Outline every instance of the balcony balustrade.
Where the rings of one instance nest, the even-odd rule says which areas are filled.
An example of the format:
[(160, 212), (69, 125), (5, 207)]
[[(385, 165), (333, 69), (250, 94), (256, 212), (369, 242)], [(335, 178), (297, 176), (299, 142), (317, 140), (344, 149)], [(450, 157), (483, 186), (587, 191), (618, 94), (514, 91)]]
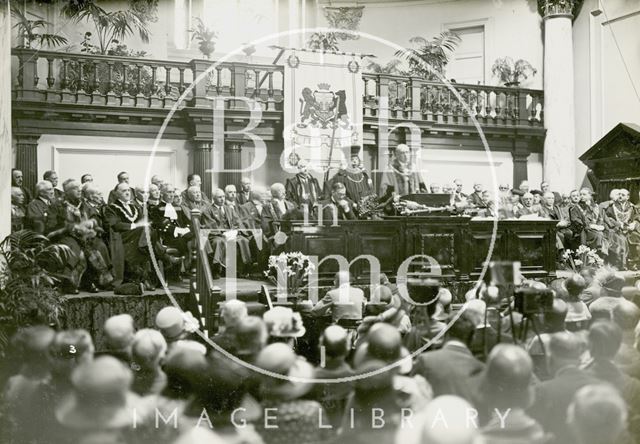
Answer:
[[(13, 49), (15, 79), (13, 90), (14, 102), (57, 104), (99, 107), (159, 110), (172, 108), (183, 94), (188, 92), (177, 107), (211, 107), (210, 99), (214, 97), (245, 97), (256, 101), (264, 111), (282, 112), (284, 77), (282, 66), (239, 63), (221, 63), (205, 74), (203, 80), (189, 86), (210, 67), (212, 62), (201, 60), (182, 62), (126, 57), (119, 57), (21, 49)], [(452, 84), (460, 98), (446, 84), (405, 76), (363, 73), (364, 88), (363, 113), (365, 122), (374, 123), (380, 116), (422, 124), (473, 125), (473, 117), (484, 127), (512, 127), (543, 128), (543, 91), (521, 88), (459, 84)], [(245, 102), (227, 100), (225, 106), (236, 109), (246, 108)]]

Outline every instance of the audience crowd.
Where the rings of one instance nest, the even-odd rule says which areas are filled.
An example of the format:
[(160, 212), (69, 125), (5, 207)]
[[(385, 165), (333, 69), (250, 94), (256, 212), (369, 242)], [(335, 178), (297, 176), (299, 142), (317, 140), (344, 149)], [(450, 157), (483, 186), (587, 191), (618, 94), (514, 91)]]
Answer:
[[(220, 309), (221, 328), (211, 336), (212, 346), (193, 327), (193, 319), (173, 305), (158, 311), (154, 328), (139, 328), (128, 313), (110, 317), (96, 337), (81, 329), (56, 331), (46, 325), (21, 328), (11, 342), (13, 348), (7, 362), (14, 370), (4, 385), (0, 430), (2, 443), (200, 443), (399, 443), (467, 444), (488, 443), (552, 443), (603, 444), (640, 442), (640, 281), (631, 286), (611, 268), (591, 269), (548, 283), (526, 280), (521, 285), (530, 292), (553, 295), (552, 304), (529, 307), (524, 315), (508, 292), (502, 298), (493, 286), (480, 285), (466, 293), (464, 305), (453, 307), (451, 292), (437, 281), (413, 276), (404, 284), (394, 285), (383, 275), (378, 286), (363, 290), (351, 286), (348, 273), (337, 274), (334, 287), (319, 303), (299, 313), (285, 306), (275, 306), (258, 317), (249, 305), (238, 299), (227, 300)], [(301, 346), (312, 332), (311, 321), (324, 316), (330, 325), (320, 331), (315, 351)]]

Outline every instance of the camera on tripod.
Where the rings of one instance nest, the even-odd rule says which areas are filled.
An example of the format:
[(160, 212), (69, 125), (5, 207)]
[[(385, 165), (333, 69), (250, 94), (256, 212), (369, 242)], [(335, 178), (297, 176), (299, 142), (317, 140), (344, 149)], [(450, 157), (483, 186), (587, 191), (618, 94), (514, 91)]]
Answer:
[(552, 290), (548, 289), (539, 289), (531, 287), (522, 287), (516, 289), (514, 293), (514, 310), (526, 316), (541, 314), (551, 310), (553, 306), (554, 294)]

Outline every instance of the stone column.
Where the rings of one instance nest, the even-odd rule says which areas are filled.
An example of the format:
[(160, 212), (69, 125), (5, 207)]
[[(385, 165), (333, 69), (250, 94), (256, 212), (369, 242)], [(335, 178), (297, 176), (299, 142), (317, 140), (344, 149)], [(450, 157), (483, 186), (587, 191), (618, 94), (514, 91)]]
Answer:
[[(11, 214), (10, 210), (11, 200), (11, 182), (12, 152), (11, 148), (12, 142), (11, 129), (11, 63), (6, 62), (2, 64), (0, 79), (0, 209), (0, 240), (3, 240), (11, 232)], [(0, 35), (0, 54), (4, 60), (10, 60), (11, 44), (11, 26), (9, 2), (0, 2), (0, 30), (2, 30), (2, 35)]]
[(544, 180), (549, 181), (553, 189), (566, 192), (575, 188), (575, 172), (576, 154), (575, 147), (573, 49), (572, 28), (573, 13), (582, 0), (539, 0), (540, 11), (543, 16), (544, 36), (544, 121), (547, 131), (544, 146), (543, 169)]
[(211, 150), (212, 150), (212, 140), (197, 140), (196, 138), (193, 142), (194, 146), (193, 167), (192, 172), (200, 176), (202, 180), (202, 191), (205, 193), (207, 197), (211, 198), (213, 180), (212, 179), (212, 172), (213, 162)]
[(221, 175), (219, 186), (223, 188), (227, 185), (235, 185), (237, 189), (240, 185), (240, 183), (242, 174), (239, 172), (226, 170), (240, 170), (242, 167), (241, 153), (242, 149), (242, 141), (225, 141), (224, 164), (225, 171)]
[(16, 168), (23, 172), (23, 186), (31, 192), (33, 197), (35, 190), (35, 185), (38, 181), (38, 173), (37, 169), (38, 165), (37, 155), (37, 151), (39, 135), (16, 135), (16, 140), (17, 144), (16, 149)]

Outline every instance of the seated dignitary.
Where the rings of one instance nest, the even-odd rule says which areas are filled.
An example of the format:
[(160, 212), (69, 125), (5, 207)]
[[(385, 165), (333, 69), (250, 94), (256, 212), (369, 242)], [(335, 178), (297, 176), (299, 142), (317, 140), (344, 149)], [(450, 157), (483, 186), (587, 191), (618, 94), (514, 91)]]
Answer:
[(310, 208), (314, 206), (316, 202), (322, 198), (322, 191), (318, 182), (318, 180), (309, 173), (309, 162), (301, 158), (297, 163), (298, 173), (292, 178), (286, 180), (286, 198), (295, 203), (297, 208), (306, 203)]
[[(640, 259), (640, 210), (632, 205), (629, 199), (629, 191), (621, 188), (618, 192), (618, 199), (605, 210), (605, 215), (608, 216), (614, 229), (621, 237), (625, 238), (628, 245), (628, 250), (626, 251), (628, 258), (637, 263)], [(626, 258), (622, 258), (622, 265), (625, 266)]]
[(568, 218), (565, 218), (563, 213), (555, 202), (555, 195), (551, 192), (545, 192), (542, 198), (541, 207), (538, 213), (540, 217), (553, 220), (557, 220), (556, 243), (557, 248), (560, 249), (568, 248), (573, 237), (573, 234), (570, 228), (570, 222)]
[(13, 232), (18, 231), (23, 229), (24, 227), (26, 212), (24, 204), (25, 199), (23, 191), (18, 187), (11, 187), (11, 231)]
[(202, 213), (211, 205), (204, 200), (203, 194), (199, 187), (194, 185), (189, 187), (186, 191), (186, 195), (182, 202), (182, 210), (187, 219), (191, 220), (191, 210), (197, 210)]
[(209, 241), (212, 249), (212, 262), (214, 266), (213, 271), (214, 276), (220, 276), (221, 268), (228, 265), (226, 255), (227, 244), (233, 241), (237, 250), (237, 256), (240, 260), (239, 265), (246, 265), (252, 262), (248, 240), (237, 231), (244, 228), (237, 212), (233, 207), (225, 204), (225, 192), (219, 188), (213, 191), (213, 203), (202, 214), (202, 224), (203, 228), (212, 230), (209, 237)]
[[(157, 231), (160, 238), (165, 246), (176, 249), (180, 255), (185, 256), (188, 252), (188, 242), (191, 238), (190, 223), (183, 211), (178, 212), (173, 204), (175, 193), (175, 188), (168, 184), (163, 186), (161, 193), (161, 199), (158, 205), (149, 209), (149, 217), (153, 227)], [(170, 262), (178, 263), (180, 261), (172, 260)]]
[[(116, 186), (115, 192), (116, 198), (115, 202), (107, 206), (104, 210), (105, 225), (110, 229), (110, 243), (115, 276), (118, 283), (127, 280), (136, 283), (143, 283), (150, 289), (154, 287), (148, 282), (149, 262), (149, 246), (144, 227), (150, 228), (149, 222), (144, 218), (142, 209), (136, 205), (131, 203), (131, 190), (128, 183), (123, 182)], [(152, 229), (150, 235), (153, 247), (162, 250), (158, 245), (154, 245), (157, 241), (157, 235)]]
[(331, 185), (331, 194), (329, 199), (325, 201), (320, 201), (316, 209), (318, 219), (319, 223), (328, 224), (334, 224), (335, 221), (340, 220), (353, 220), (357, 219), (356, 206), (354, 202), (346, 196), (346, 187), (341, 182), (337, 182)]
[[(194, 186), (201, 190), (202, 184), (201, 177), (197, 174), (189, 174), (187, 177), (187, 181), (188, 185), (186, 189), (181, 192), (183, 202), (187, 199), (187, 195), (189, 188), (194, 187)], [(207, 195), (204, 191), (201, 191), (202, 196), (202, 200), (206, 203), (211, 203), (211, 202)]]
[(237, 190), (235, 186), (236, 185), (228, 184), (230, 185), (226, 185), (224, 190), (225, 194), (225, 205), (227, 205), (233, 207), (237, 210), (239, 211), (237, 207)]
[(107, 203), (109, 204), (113, 203), (117, 200), (116, 189), (119, 184), (124, 183), (128, 184), (129, 182), (129, 175), (127, 172), (123, 171), (117, 174), (117, 181), (118, 183), (115, 188), (111, 190), (108, 196), (108, 200)]
[[(571, 207), (569, 211), (572, 231), (577, 235), (580, 234), (583, 243), (589, 247), (595, 249), (605, 256), (609, 254), (609, 249), (610, 243), (607, 234), (607, 228), (605, 224), (603, 210), (593, 200), (593, 194), (590, 189), (584, 188), (579, 191), (580, 201)], [(572, 198), (574, 194), (572, 191)]]
[(265, 206), (269, 204), (270, 198), (270, 194), (263, 190), (250, 191), (250, 196), (248, 201), (238, 207), (239, 212), (244, 226), (251, 231), (248, 237), (250, 243), (251, 253), (257, 260), (258, 268), (261, 270), (265, 269), (269, 254), (269, 243), (266, 234), (268, 231), (268, 226), (263, 215), (266, 213)]
[(537, 216), (539, 208), (534, 204), (534, 197), (532, 193), (526, 192), (521, 196), (520, 200), (520, 204), (514, 207), (514, 214), (519, 218), (525, 216)]
[(265, 229), (265, 235), (269, 241), (272, 254), (278, 254), (282, 252), (286, 241), (286, 237), (285, 233), (288, 229), (287, 225), (288, 221), (295, 219), (297, 214), (296, 205), (292, 202), (285, 199), (285, 187), (280, 183), (275, 183), (270, 187), (271, 198), (270, 202), (263, 206), (263, 225)]
[(34, 231), (40, 234), (44, 234), (46, 227), (46, 221), (48, 217), (50, 207), (54, 197), (53, 185), (47, 181), (41, 181), (36, 184), (36, 198), (29, 202), (27, 207), (25, 223), (25, 227)]
[(252, 184), (251, 179), (246, 177), (242, 177), (240, 185), (240, 190), (237, 194), (237, 202), (241, 205), (245, 204), (251, 200)]
[(59, 200), (64, 198), (64, 192), (58, 188), (57, 189), (59, 178), (56, 172), (52, 170), (47, 170), (43, 175), (43, 180), (49, 181), (52, 185), (54, 189), (54, 199)]
[(12, 169), (11, 182), (11, 186), (20, 188), (22, 190), (25, 197), (25, 204), (28, 204), (32, 199), (32, 193), (27, 188), (23, 186), (23, 173), (20, 169)]

